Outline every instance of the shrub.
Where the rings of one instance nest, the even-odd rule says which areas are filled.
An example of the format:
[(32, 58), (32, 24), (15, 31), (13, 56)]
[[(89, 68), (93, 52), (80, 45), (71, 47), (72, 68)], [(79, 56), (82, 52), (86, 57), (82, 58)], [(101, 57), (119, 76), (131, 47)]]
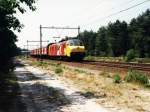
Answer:
[(136, 80), (143, 84), (148, 84), (149, 82), (148, 78), (145, 74), (141, 73), (138, 73), (136, 77)]
[(142, 84), (146, 84), (144, 85), (149, 84), (149, 80), (146, 74), (136, 71), (132, 70), (130, 70), (125, 77), (125, 81), (128, 82), (138, 82)]
[(59, 67), (55, 69), (55, 73), (59, 74), (63, 72), (63, 69)]
[(135, 50), (131, 49), (127, 51), (125, 61), (128, 62), (134, 59), (136, 56)]
[(127, 74), (124, 79), (126, 82), (131, 82), (136, 80), (135, 75), (132, 70), (129, 70)]
[(115, 74), (117, 75), (114, 75), (114, 83), (120, 83), (121, 82), (121, 78), (119, 74)]

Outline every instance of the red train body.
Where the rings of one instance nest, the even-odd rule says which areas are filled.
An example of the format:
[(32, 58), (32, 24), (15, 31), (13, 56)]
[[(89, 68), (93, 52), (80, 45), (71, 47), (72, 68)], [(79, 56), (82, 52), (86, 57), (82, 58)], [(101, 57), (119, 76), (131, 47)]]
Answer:
[(40, 56), (45, 57), (43, 56), (50, 57), (58, 57), (65, 58), (63, 57), (71, 58), (75, 58), (80, 60), (84, 58), (85, 54), (85, 49), (81, 41), (77, 39), (70, 39), (68, 40), (61, 41), (58, 43), (52, 43), (41, 49), (37, 49), (31, 50), (31, 56)]

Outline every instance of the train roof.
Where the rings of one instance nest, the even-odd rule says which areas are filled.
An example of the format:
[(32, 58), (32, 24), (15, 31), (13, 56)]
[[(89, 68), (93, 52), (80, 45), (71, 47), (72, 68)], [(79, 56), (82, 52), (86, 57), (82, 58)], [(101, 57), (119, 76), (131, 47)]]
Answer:
[(76, 39), (79, 39), (76, 37), (67, 37), (61, 40), (57, 43), (50, 43), (46, 46), (54, 45), (52, 44), (58, 44), (65, 41)]
[(59, 41), (59, 43), (65, 41), (75, 39), (79, 39), (76, 37), (66, 37), (66, 38)]

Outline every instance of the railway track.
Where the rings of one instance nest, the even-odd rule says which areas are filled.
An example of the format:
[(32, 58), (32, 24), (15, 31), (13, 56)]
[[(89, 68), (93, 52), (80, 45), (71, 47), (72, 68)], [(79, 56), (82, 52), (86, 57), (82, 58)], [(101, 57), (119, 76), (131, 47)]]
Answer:
[(112, 62), (98, 61), (93, 62), (87, 61), (89, 62), (83, 62), (83, 63), (97, 66), (113, 67), (117, 68), (132, 69), (143, 71), (150, 72), (150, 64), (145, 64), (133, 63), (119, 62)]
[(79, 67), (83, 68), (82, 67), (91, 69), (96, 70), (103, 70), (103, 69), (107, 70), (107, 69), (111, 72), (117, 72), (126, 73), (129, 71), (127, 70), (133, 69), (131, 70), (136, 70), (146, 73), (150, 78), (150, 64), (142, 64), (134, 63), (118, 62), (113, 62), (97, 61), (91, 61), (75, 62), (70, 62), (60, 61), (60, 63), (69, 65), (72, 66)]
[[(60, 63), (72, 66), (78, 67), (82, 67), (92, 69), (99, 70), (103, 68), (107, 69), (108, 67), (108, 69), (111, 68), (111, 70), (116, 71), (123, 71), (127, 72), (129, 69), (136, 70), (144, 72), (148, 74), (149, 77), (150, 75), (150, 64), (136, 63), (119, 62), (114, 62), (98, 61), (84, 61), (80, 62), (68, 61), (56, 60), (53, 62)], [(43, 60), (48, 62), (47, 60), (49, 59), (43, 59)]]

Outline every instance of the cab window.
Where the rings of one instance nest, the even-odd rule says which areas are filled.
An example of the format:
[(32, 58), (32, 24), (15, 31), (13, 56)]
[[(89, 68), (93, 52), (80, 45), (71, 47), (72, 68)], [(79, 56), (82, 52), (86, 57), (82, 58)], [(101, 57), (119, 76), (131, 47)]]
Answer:
[(83, 45), (81, 41), (77, 39), (71, 39), (73, 40), (68, 40), (67, 43), (67, 45), (74, 46), (82, 46)]

